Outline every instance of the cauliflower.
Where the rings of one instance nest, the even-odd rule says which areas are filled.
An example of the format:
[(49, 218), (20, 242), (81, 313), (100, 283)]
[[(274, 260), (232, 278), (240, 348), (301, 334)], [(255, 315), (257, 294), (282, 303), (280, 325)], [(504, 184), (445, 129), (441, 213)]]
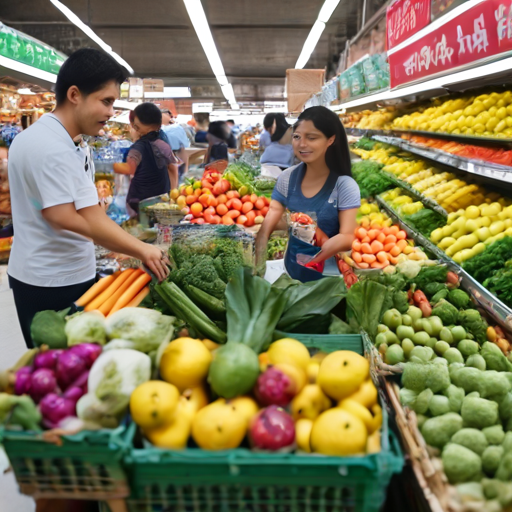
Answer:
[(505, 437), (505, 433), (503, 429), (502, 425), (495, 425), (493, 426), (487, 427), (482, 430), (483, 434), (485, 435), (487, 440), (489, 444), (494, 445), (501, 445)]
[(496, 402), (473, 396), (466, 396), (463, 402), (461, 410), (461, 415), (466, 426), (482, 429), (496, 424), (498, 417), (498, 405)]
[(449, 401), (450, 412), (460, 413), (460, 412), (465, 394), (464, 389), (456, 386), (452, 384), (448, 388), (443, 391), (443, 395), (447, 397)]
[(490, 476), (494, 476), (499, 466), (501, 460), (504, 454), (504, 450), (502, 446), (491, 445), (486, 448), (481, 456), (482, 460), (482, 467), (485, 473)]
[(464, 309), (468, 306), (470, 302), (470, 298), (468, 294), (464, 291), (460, 289), (454, 289), (449, 291), (447, 298), (448, 301), (458, 309)]
[(476, 453), (465, 447), (454, 443), (450, 443), (444, 448), (442, 455), (442, 459), (444, 471), (448, 479), (451, 484), (462, 483), (481, 479), (482, 463), (480, 458)]
[(105, 318), (99, 311), (91, 311), (89, 312), (81, 312), (71, 316), (67, 321), (65, 328), (65, 332), (67, 336), (68, 347), (82, 343), (97, 343), (101, 345), (104, 345), (106, 341)]
[(106, 323), (107, 336), (109, 340), (119, 338), (125, 340), (134, 342), (134, 348), (142, 352), (148, 353), (159, 348), (160, 344), (171, 339), (173, 334), (173, 325), (174, 317), (163, 315), (159, 312), (154, 310), (142, 308), (133, 308), (127, 307), (116, 312), (107, 318)]
[(442, 299), (435, 305), (432, 311), (432, 315), (438, 316), (442, 321), (444, 325), (449, 325), (456, 324), (458, 320), (459, 315), (459, 311), (450, 303), (446, 300)]
[(421, 429), (421, 432), (427, 444), (428, 444), (434, 447), (441, 448), (448, 443), (454, 434), (462, 428), (463, 422), (462, 417), (458, 414), (450, 412), (443, 415), (428, 419), (424, 423)]
[(471, 428), (463, 428), (454, 434), (450, 442), (463, 446), (471, 450), (477, 454), (481, 456), (484, 451), (488, 446), (488, 442), (486, 437), (483, 432), (477, 429)]

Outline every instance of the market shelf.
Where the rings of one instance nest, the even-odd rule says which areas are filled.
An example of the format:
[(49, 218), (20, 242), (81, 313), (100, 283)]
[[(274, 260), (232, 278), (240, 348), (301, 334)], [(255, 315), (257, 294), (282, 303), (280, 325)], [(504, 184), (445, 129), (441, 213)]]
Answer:
[(435, 162), (441, 164), (479, 176), (512, 184), (512, 168), (490, 162), (475, 160), (462, 157), (438, 150), (423, 147), (396, 137), (379, 135), (374, 135), (372, 139), (394, 146)]
[(477, 302), (497, 323), (512, 333), (512, 310), (484, 287), (470, 275), (459, 265), (450, 258), (427, 238), (413, 229), (399, 216), (397, 212), (386, 203), (381, 197), (377, 196), (376, 199), (380, 207), (385, 210), (392, 219), (399, 224), (416, 243), (422, 246), (433, 254), (441, 261), (445, 262), (451, 270), (458, 274), (466, 291), (470, 292)]

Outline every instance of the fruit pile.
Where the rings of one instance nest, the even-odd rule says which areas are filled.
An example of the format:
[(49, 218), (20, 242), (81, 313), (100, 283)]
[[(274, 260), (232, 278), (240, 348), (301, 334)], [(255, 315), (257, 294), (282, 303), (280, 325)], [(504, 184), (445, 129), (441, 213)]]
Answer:
[(461, 263), (484, 251), (490, 244), (507, 236), (512, 236), (512, 205), (502, 206), (510, 202), (504, 198), (501, 201), (477, 206), (468, 206), (465, 210), (461, 209), (449, 215), (446, 226), (433, 230), (430, 236), (431, 241), (441, 249), (457, 263)]
[[(417, 136), (411, 136), (410, 141), (416, 144), (436, 149), (455, 155), (471, 159), (490, 162), (506, 166), (512, 166), (512, 150), (506, 150), (502, 148), (485, 147), (459, 143), (454, 141), (448, 141), (440, 139), (433, 139)], [(402, 138), (409, 138), (403, 134)]]
[(357, 223), (362, 227), (366, 229), (380, 229), (384, 227), (388, 227), (392, 225), (392, 220), (385, 213), (381, 212), (377, 203), (369, 203), (366, 199), (362, 199), (360, 208), (359, 208), (357, 216)]
[(344, 126), (348, 128), (369, 129), (380, 130), (392, 129), (392, 122), (398, 114), (398, 111), (393, 107), (386, 108), (375, 111), (365, 110), (365, 111), (349, 114), (345, 114), (340, 117)]
[(216, 171), (210, 171), (208, 175), (203, 176), (202, 180), (196, 180), (191, 183), (181, 185), (179, 189), (172, 189), (171, 198), (182, 210), (185, 215), (190, 215), (191, 224), (218, 224), (231, 225), (236, 224), (249, 227), (262, 223), (269, 209), (270, 200), (266, 197), (248, 193), (250, 189), (244, 184), (236, 190), (229, 181), (223, 178), (221, 173)]
[(501, 93), (495, 92), (480, 95), (475, 98), (466, 96), (454, 99), (443, 100), (439, 99), (432, 100), (429, 106), (411, 114), (395, 118), (393, 122), (393, 129), (401, 129), (450, 133), (455, 135), (482, 136), (502, 139), (512, 137), (512, 91), (506, 91)]
[[(319, 352), (312, 356), (303, 344), (293, 339), (282, 339), (271, 344), (268, 351), (259, 355), (259, 375), (253, 388), (243, 396), (232, 396), (227, 388), (222, 397), (210, 402), (209, 384), (215, 371), (212, 363), (218, 355), (216, 344), (208, 340), (178, 338), (171, 342), (163, 352), (159, 368), (162, 381), (149, 381), (136, 388), (130, 398), (130, 409), (133, 420), (140, 426), (145, 436), (156, 446), (173, 449), (184, 449), (191, 438), (201, 448), (207, 450), (221, 450), (237, 448), (248, 438), (251, 447), (270, 451), (298, 449), (305, 452), (315, 452), (327, 455), (340, 456), (380, 451), (380, 428), (382, 421), (382, 412), (377, 400), (377, 391), (369, 377), (369, 364), (365, 358), (354, 352), (338, 351), (327, 354)], [(339, 436), (341, 427), (345, 435)]]

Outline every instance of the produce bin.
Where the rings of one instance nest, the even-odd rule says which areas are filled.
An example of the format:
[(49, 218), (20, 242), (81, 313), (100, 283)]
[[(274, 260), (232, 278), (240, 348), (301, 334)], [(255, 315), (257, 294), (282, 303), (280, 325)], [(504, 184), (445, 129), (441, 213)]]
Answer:
[[(235, 511), (296, 512), (377, 512), (386, 497), (386, 489), (393, 474), (402, 471), (403, 459), (397, 439), (388, 429), (388, 414), (383, 409), (382, 448), (380, 453), (363, 456), (329, 457), (318, 454), (265, 453), (242, 448), (218, 452), (207, 451), (197, 448), (175, 451), (156, 448), (133, 449), (124, 457), (132, 494), (127, 501), (130, 512), (170, 511), (175, 512)], [(294, 338), (303, 342), (311, 349), (321, 349), (327, 352), (344, 349), (364, 354), (360, 335), (294, 335)]]
[(62, 445), (59, 446), (43, 439), (43, 433), (10, 430), (5, 428), (0, 431), (0, 437), (13, 469), (21, 492), (35, 498), (101, 500), (119, 499), (128, 496), (130, 492), (122, 462), (123, 457), (129, 446), (135, 430), (135, 424), (128, 426), (121, 426), (114, 430), (84, 431), (71, 435), (61, 437)]
[(299, 341), (311, 349), (317, 349), (326, 352), (331, 352), (337, 350), (346, 350), (353, 351), (361, 355), (365, 355), (362, 337), (358, 334), (352, 334), (338, 335), (334, 334), (330, 335), (286, 333), (279, 331), (275, 331), (273, 335), (274, 341), (285, 338), (291, 338)]

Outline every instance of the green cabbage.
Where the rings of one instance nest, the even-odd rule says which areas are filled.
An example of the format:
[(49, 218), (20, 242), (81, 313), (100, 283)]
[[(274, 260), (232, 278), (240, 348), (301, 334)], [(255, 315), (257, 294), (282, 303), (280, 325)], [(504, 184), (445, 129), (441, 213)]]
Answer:
[(86, 312), (77, 313), (69, 318), (65, 326), (65, 331), (67, 338), (68, 347), (82, 343), (97, 343), (101, 345), (105, 345), (106, 339), (105, 320), (103, 315), (97, 311), (92, 311)]
[(152, 351), (157, 350), (161, 343), (171, 339), (174, 331), (173, 327), (174, 317), (164, 315), (157, 311), (143, 308), (124, 308), (107, 317), (106, 324), (106, 328), (108, 339), (111, 340), (117, 338), (134, 342), (133, 348), (141, 352), (148, 353)]

